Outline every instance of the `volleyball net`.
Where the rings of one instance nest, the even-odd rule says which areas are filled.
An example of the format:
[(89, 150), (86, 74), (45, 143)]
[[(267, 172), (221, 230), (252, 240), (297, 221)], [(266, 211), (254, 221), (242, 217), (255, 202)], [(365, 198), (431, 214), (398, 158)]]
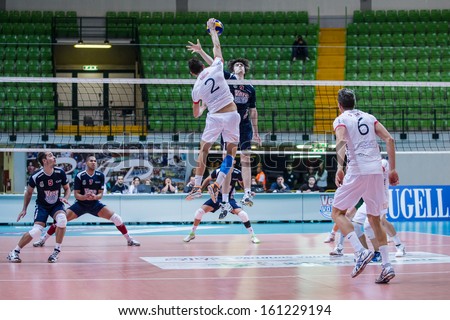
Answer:
[[(100, 150), (104, 144), (113, 143), (130, 146), (134, 144), (159, 148), (188, 148), (199, 144), (206, 116), (196, 119), (192, 116), (191, 90), (195, 79), (164, 79), (96, 78), (88, 76), (84, 78), (57, 77), (53, 78), (0, 77), (0, 147), (4, 150), (42, 148), (47, 147), (68, 149), (89, 147)], [(395, 136), (398, 151), (441, 151), (449, 149), (450, 110), (450, 82), (400, 82), (277, 80), (253, 80), (229, 81), (230, 85), (239, 86), (247, 83), (255, 86), (259, 134), (262, 140), (262, 146), (254, 145), (254, 150), (263, 151), (269, 149), (300, 151), (334, 152), (334, 137), (332, 123), (338, 114), (337, 93), (341, 87), (354, 89), (357, 99), (357, 108), (372, 114)]]

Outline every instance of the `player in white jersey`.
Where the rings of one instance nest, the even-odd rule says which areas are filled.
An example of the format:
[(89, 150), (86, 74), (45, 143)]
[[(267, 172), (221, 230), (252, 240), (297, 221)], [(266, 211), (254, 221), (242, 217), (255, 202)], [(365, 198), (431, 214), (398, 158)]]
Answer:
[(189, 60), (189, 65), (190, 73), (197, 77), (192, 91), (193, 109), (193, 116), (199, 118), (207, 108), (208, 112), (205, 128), (202, 135), (195, 177), (195, 186), (185, 199), (190, 200), (201, 196), (201, 189), (202, 179), (206, 166), (206, 162), (209, 151), (212, 145), (222, 133), (223, 140), (227, 145), (226, 155), (220, 167), (220, 173), (215, 183), (207, 187), (213, 202), (216, 202), (219, 190), (231, 168), (233, 163), (239, 141), (239, 129), (240, 117), (233, 96), (225, 79), (223, 71), (223, 59), (218, 35), (215, 31), (215, 18), (210, 18), (207, 23), (213, 44), (214, 61), (207, 69), (204, 64), (197, 58), (193, 58)]
[[(381, 138), (386, 144), (390, 167), (389, 176), (389, 183), (394, 186), (398, 184), (398, 175), (395, 169), (395, 141), (387, 130), (374, 116), (356, 109), (355, 108), (356, 99), (353, 91), (343, 87), (338, 93), (338, 107), (341, 113), (333, 122), (333, 126), (336, 136), (336, 149), (338, 165), (335, 180), (337, 188), (333, 202), (332, 217), (345, 237), (349, 240), (356, 253), (356, 264), (350, 276), (355, 277), (361, 273), (373, 257), (374, 253), (370, 250), (364, 248), (358, 238), (351, 223), (345, 216), (347, 209), (356, 205), (362, 197), (367, 206), (369, 222), (380, 245), (380, 251), (383, 261), (381, 274), (374, 282), (379, 283), (387, 283), (396, 275), (389, 260), (386, 234), (381, 226), (380, 216), (385, 198), (381, 157), (377, 141), (377, 137)], [(344, 174), (344, 165), (346, 157), (346, 171)]]
[[(364, 202), (356, 211), (356, 208), (352, 208), (356, 212), (351, 220), (354, 226), (355, 232), (365, 248), (368, 248), (365, 239), (364, 233), (371, 241), (374, 248), (375, 254), (372, 261), (377, 262), (381, 261), (381, 255), (379, 251), (379, 244), (371, 227), (367, 217), (367, 208)], [(389, 179), (388, 175), (389, 171), (389, 164), (386, 159), (382, 159), (381, 163), (383, 170), (385, 196), (385, 200), (383, 205), (383, 209), (381, 213), (381, 224), (385, 231), (393, 240), (396, 247), (395, 257), (402, 257), (406, 255), (405, 247), (402, 243), (394, 227), (386, 218), (386, 214), (388, 210), (389, 202)], [(329, 254), (333, 256), (343, 256), (343, 241), (344, 237), (340, 236), (337, 246)]]

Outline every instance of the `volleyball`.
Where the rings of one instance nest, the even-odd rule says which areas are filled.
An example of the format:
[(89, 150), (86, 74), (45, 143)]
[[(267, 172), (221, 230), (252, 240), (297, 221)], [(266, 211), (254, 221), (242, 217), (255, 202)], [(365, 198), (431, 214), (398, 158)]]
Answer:
[[(223, 23), (219, 20), (216, 19), (215, 26), (215, 30), (216, 30), (218, 35), (220, 36), (222, 33), (224, 29)], [(210, 29), (209, 31), (208, 26), (206, 26), (207, 32), (210, 33)]]

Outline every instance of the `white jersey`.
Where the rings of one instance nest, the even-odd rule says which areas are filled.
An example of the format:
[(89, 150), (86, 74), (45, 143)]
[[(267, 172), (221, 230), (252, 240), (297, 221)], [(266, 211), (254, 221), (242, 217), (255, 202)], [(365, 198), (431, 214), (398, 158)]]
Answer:
[(334, 120), (333, 125), (334, 130), (341, 126), (346, 127), (346, 135), (344, 138), (346, 142), (347, 170), (347, 175), (357, 175), (380, 174), (382, 173), (382, 169), (380, 165), (381, 157), (377, 140), (377, 136), (375, 132), (375, 125), (378, 121), (374, 116), (356, 109), (351, 110), (347, 110), (344, 112)]
[(223, 64), (222, 60), (219, 58), (215, 58), (211, 66), (204, 69), (198, 76), (192, 91), (192, 99), (195, 104), (202, 100), (203, 104), (206, 104), (207, 108), (210, 113), (215, 113), (235, 100), (224, 77)]

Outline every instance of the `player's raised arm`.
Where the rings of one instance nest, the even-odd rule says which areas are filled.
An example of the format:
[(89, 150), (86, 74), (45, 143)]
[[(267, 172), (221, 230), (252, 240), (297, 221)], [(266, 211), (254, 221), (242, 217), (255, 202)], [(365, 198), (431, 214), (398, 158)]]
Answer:
[(214, 58), (218, 57), (223, 60), (223, 58), (218, 33), (215, 29), (215, 27), (216, 19), (212, 18), (210, 18), (207, 23), (208, 28), (210, 31), (211, 38), (213, 43), (213, 52)]
[(213, 62), (213, 58), (206, 53), (203, 49), (200, 43), (199, 39), (197, 39), (197, 43), (195, 44), (189, 41), (188, 41), (190, 45), (186, 46), (187, 49), (193, 53), (198, 53), (204, 60), (206, 64), (211, 65)]

